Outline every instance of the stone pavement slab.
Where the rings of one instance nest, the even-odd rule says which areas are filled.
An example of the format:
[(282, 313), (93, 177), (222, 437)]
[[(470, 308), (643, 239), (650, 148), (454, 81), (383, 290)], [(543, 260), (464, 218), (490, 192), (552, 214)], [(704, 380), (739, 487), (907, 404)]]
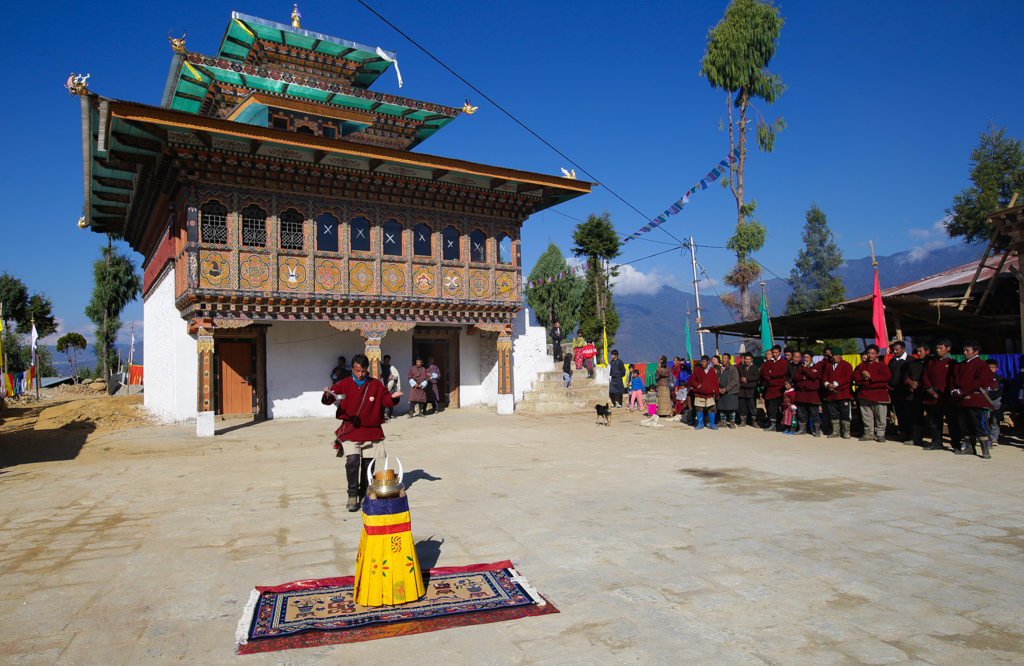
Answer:
[(333, 422), (314, 419), (272, 421), (224, 428), (213, 439), (197, 440), (189, 427), (149, 427), (95, 434), (73, 460), (28, 463), (0, 470), (0, 662), (22, 664), (278, 664), (353, 663), (544, 664), (1024, 664), (1024, 527), (1021, 488), (1024, 452), (1012, 446), (996, 447), (991, 461), (888, 444), (766, 434), (751, 428), (700, 432), (672, 426), (651, 430), (616, 409), (610, 427), (595, 427), (592, 413), (499, 416), (479, 410), (451, 410), (423, 419), (399, 419), (386, 426), (388, 449), (404, 463), (415, 535), (424, 567), (510, 560), (561, 610), (560, 614), (364, 643), (243, 656), (234, 655), (234, 629), (252, 586), (352, 574), (361, 525), (359, 515), (347, 513), (343, 464), (330, 447)]

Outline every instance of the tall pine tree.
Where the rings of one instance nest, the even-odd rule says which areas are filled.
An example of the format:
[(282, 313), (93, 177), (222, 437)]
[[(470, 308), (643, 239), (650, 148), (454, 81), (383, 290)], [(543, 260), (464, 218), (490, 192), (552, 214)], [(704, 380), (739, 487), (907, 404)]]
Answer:
[(843, 256), (827, 223), (826, 215), (815, 203), (806, 214), (806, 221), (802, 236), (805, 247), (799, 251), (795, 263), (795, 267), (791, 270), (790, 281), (793, 290), (787, 301), (787, 313), (791, 314), (811, 310), (825, 309), (845, 299), (846, 290), (841, 277), (832, 274), (843, 264)]
[[(564, 336), (574, 331), (579, 321), (579, 314), (585, 289), (585, 283), (581, 277), (573, 275), (548, 284), (544, 284), (527, 290), (525, 298), (527, 304), (532, 310), (539, 324), (549, 331), (555, 321), (560, 321)], [(538, 259), (527, 279), (528, 282), (538, 281), (558, 274), (569, 269), (560, 247), (550, 242), (548, 247)]]
[(726, 8), (723, 19), (708, 32), (706, 49), (700, 72), (713, 88), (728, 91), (726, 100), (729, 126), (730, 153), (736, 152), (737, 158), (730, 167), (727, 179), (723, 178), (722, 185), (730, 188), (737, 205), (737, 229), (726, 245), (736, 253), (737, 262), (725, 279), (727, 284), (739, 290), (738, 309), (743, 320), (753, 319), (755, 314), (750, 295), (750, 286), (760, 275), (760, 266), (749, 257), (763, 247), (767, 232), (760, 222), (752, 218), (757, 201), (746, 202), (745, 173), (747, 154), (747, 135), (753, 125), (755, 145), (764, 152), (772, 152), (777, 134), (787, 126), (781, 116), (770, 122), (755, 105), (762, 102), (766, 107), (774, 103), (786, 88), (779, 75), (770, 72), (767, 67), (774, 56), (784, 20), (770, 0), (732, 0)]

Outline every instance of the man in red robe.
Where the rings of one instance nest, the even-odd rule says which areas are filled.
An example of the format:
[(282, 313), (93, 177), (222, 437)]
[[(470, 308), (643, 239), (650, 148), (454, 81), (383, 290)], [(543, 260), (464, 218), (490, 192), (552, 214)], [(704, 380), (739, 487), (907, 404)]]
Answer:
[(991, 409), (993, 404), (986, 390), (994, 383), (994, 376), (988, 364), (979, 357), (981, 346), (977, 341), (969, 340), (964, 345), (965, 360), (955, 367), (953, 385), (950, 397), (951, 402), (958, 407), (959, 433), (964, 439), (963, 446), (957, 446), (959, 441), (953, 442), (954, 453), (958, 455), (976, 455), (976, 443), (981, 443), (982, 459), (991, 459), (986, 422), (986, 409)]
[(822, 369), (822, 398), (828, 409), (831, 430), (827, 438), (837, 438), (850, 439), (850, 430), (853, 368), (851, 364), (843, 359), (841, 347), (833, 347), (831, 351), (831, 357), (823, 360)]
[(701, 357), (700, 363), (694, 370), (687, 383), (693, 395), (693, 403), (696, 414), (696, 430), (703, 429), (706, 415), (709, 428), (713, 430), (718, 430), (715, 424), (716, 414), (716, 400), (721, 391), (718, 375), (715, 368), (710, 366), (710, 358), (706, 355)]
[(932, 443), (924, 450), (942, 450), (943, 424), (944, 418), (949, 429), (951, 443), (960, 442), (959, 427), (955, 406), (949, 403), (950, 392), (953, 387), (953, 381), (956, 362), (950, 355), (951, 343), (949, 339), (943, 338), (935, 342), (935, 356), (925, 367), (921, 383), (924, 390), (922, 402), (927, 410), (929, 423), (932, 433)]
[(348, 484), (348, 501), (346, 507), (351, 512), (357, 511), (368, 484), (366, 470), (374, 456), (381, 461), (376, 466), (382, 467), (386, 454), (382, 443), (385, 438), (381, 425), (385, 420), (385, 408), (393, 407), (402, 394), (399, 390), (390, 394), (382, 382), (368, 375), (369, 361), (365, 355), (358, 354), (353, 357), (351, 376), (344, 378), (325, 390), (321, 402), (326, 405), (337, 404), (336, 418), (343, 422), (336, 432), (335, 447), (338, 451), (337, 456), (344, 457)]
[(784, 390), (784, 385), (789, 369), (789, 363), (782, 356), (782, 347), (776, 344), (771, 349), (760, 369), (759, 377), (761, 385), (764, 391), (765, 408), (767, 417), (767, 422), (764, 427), (764, 431), (780, 431), (782, 416), (780, 408)]
[(864, 429), (859, 441), (870, 441), (885, 442), (885, 434), (887, 411), (890, 401), (889, 384), (892, 374), (888, 366), (878, 358), (880, 351), (877, 345), (869, 345), (866, 349), (867, 361), (858, 365), (854, 372), (854, 377), (858, 387), (857, 398)]
[(821, 365), (813, 363), (813, 358), (810, 352), (804, 352), (801, 356), (801, 364), (796, 371), (793, 378), (795, 391), (795, 402), (798, 408), (797, 417), (799, 428), (798, 434), (811, 434), (816, 437), (821, 437), (820, 404), (820, 389), (822, 384), (821, 371)]

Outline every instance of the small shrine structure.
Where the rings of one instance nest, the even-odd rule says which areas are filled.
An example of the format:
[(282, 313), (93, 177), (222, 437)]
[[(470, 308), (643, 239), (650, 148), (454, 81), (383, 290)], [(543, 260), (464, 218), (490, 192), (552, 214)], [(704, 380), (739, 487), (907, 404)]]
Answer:
[(512, 413), (519, 338), (529, 332), (523, 310), (520, 239), (523, 222), (534, 213), (590, 192), (593, 183), (413, 152), (421, 143), (474, 107), (452, 107), (370, 90), (372, 84), (397, 61), (395, 53), (300, 28), (297, 10), (290, 26), (234, 12), (214, 56), (188, 51), (184, 39), (170, 38), (172, 62), (160, 106), (106, 98), (88, 89), (88, 77), (70, 77), (67, 86), (81, 101), (85, 212), (78, 225), (98, 233), (116, 233), (143, 256), (147, 408), (177, 422), (199, 416), (200, 430), (212, 431), (213, 414), (251, 414), (265, 418), (333, 414), (318, 401), (338, 357), (366, 353), (376, 376), (382, 354), (389, 354), (403, 379), (415, 355), (432, 356), (440, 370), (440, 401), (451, 406), (495, 405), (500, 413)]

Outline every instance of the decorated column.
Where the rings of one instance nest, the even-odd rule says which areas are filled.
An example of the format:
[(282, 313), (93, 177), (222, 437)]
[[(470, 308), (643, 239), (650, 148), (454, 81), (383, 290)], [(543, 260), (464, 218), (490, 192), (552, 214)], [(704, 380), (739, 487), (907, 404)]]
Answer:
[(194, 320), (193, 324), (197, 334), (198, 371), (197, 420), (197, 437), (214, 436), (214, 415), (213, 394), (212, 390), (214, 342), (212, 323), (208, 320)]
[(502, 330), (497, 340), (498, 362), (498, 413), (504, 415), (512, 414), (514, 410), (513, 379), (512, 348), (512, 340), (510, 331)]

